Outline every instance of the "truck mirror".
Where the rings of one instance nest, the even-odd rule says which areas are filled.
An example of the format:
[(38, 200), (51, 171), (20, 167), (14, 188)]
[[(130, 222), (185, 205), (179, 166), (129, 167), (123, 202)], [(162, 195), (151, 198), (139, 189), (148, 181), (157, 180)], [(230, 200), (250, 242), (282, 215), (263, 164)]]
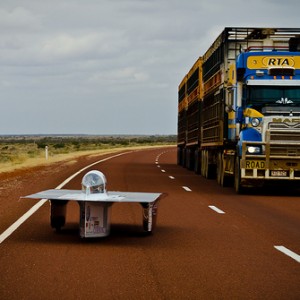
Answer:
[(231, 113), (229, 112), (236, 111), (234, 110), (232, 105), (226, 105), (225, 108), (225, 112), (227, 113)]

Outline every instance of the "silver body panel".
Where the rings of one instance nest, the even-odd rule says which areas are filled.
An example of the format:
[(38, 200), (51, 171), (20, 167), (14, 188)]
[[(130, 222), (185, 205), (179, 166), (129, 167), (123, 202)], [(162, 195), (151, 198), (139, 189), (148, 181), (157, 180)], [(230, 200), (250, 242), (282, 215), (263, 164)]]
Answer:
[(163, 194), (159, 193), (152, 193), (130, 192), (117, 192), (113, 191), (105, 193), (101, 193), (87, 194), (80, 190), (53, 189), (42, 191), (37, 193), (21, 197), (21, 198), (38, 199), (60, 200), (65, 201), (65, 200), (76, 201), (106, 202), (124, 202), (135, 203), (133, 202), (140, 203), (149, 203), (153, 202), (159, 198)]

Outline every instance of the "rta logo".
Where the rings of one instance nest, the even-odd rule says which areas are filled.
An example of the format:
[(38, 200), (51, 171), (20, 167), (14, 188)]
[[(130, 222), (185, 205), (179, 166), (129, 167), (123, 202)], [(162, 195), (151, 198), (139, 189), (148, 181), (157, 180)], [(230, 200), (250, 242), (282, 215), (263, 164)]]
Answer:
[(286, 67), (290, 67), (294, 66), (294, 60), (290, 57), (281, 57), (277, 56), (279, 57), (265, 57), (263, 60), (264, 64), (268, 66), (275, 66)]

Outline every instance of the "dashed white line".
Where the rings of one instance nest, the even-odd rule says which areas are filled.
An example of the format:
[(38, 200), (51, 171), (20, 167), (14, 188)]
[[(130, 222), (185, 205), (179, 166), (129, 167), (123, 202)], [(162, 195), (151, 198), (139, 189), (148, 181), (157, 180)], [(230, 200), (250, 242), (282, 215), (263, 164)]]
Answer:
[[(274, 246), (274, 248), (281, 252), (290, 257), (299, 263), (300, 263), (300, 255), (299, 255), (294, 252), (283, 246)], [(212, 205), (209, 206), (209, 208), (216, 212), (220, 214), (225, 214), (225, 212), (217, 207)], [(189, 187), (185, 186), (182, 186), (182, 187), (185, 191), (190, 192), (192, 191)], [(157, 167), (160, 168), (160, 165), (158, 165), (158, 161), (156, 161)], [(170, 179), (176, 179), (172, 176), (169, 176)], [(165, 173), (166, 171), (162, 169), (161, 172)], [(1, 244), (1, 240), (0, 242)]]
[(225, 214), (225, 212), (215, 206), (211, 206), (213, 205), (209, 206), (209, 208), (210, 208), (216, 212), (220, 214)]
[(185, 186), (182, 186), (183, 189), (189, 192), (193, 191), (189, 188), (190, 187)]
[(281, 252), (297, 261), (299, 264), (300, 262), (300, 255), (297, 254), (287, 248), (283, 246), (274, 246), (274, 248)]

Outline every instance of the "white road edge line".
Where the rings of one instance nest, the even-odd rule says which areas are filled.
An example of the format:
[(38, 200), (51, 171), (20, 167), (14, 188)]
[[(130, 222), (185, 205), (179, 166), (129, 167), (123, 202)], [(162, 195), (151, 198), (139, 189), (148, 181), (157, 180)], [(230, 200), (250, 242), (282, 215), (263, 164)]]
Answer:
[(215, 206), (211, 206), (213, 205), (207, 207), (209, 207), (209, 208), (220, 214), (225, 214), (225, 212)]
[(190, 187), (185, 186), (182, 186), (183, 189), (189, 192), (193, 191), (189, 188)]
[(300, 255), (297, 254), (287, 248), (283, 246), (274, 246), (274, 248), (281, 252), (297, 261), (299, 264), (300, 262)]
[(6, 230), (0, 235), (0, 244), (7, 238), (23, 223), (32, 215), (44, 204), (49, 200), (47, 199), (42, 199), (37, 203), (30, 209), (21, 217)]
[[(0, 235), (0, 244), (7, 238), (23, 223), (28, 219), (43, 205), (49, 200), (47, 199), (42, 199), (37, 203), (22, 216), (7, 229)], [(80, 173), (93, 166), (100, 163), (117, 157), (123, 155), (133, 152), (134, 151), (130, 151), (128, 152), (120, 153), (103, 159), (93, 163), (83, 168), (77, 172), (72, 175), (55, 188), (56, 189), (60, 189), (73, 179), (75, 177), (80, 174)]]

